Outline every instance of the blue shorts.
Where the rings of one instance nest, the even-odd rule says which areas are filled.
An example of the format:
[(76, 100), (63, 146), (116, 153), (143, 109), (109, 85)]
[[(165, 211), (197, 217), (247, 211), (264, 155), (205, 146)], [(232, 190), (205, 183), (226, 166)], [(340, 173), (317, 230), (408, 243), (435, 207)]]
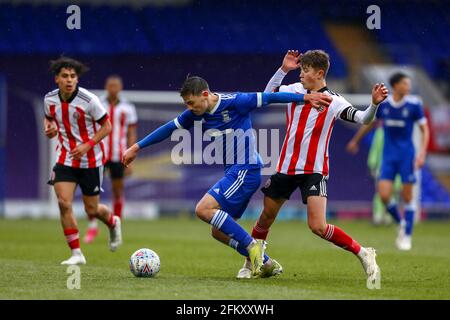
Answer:
[(228, 170), (224, 177), (208, 190), (208, 194), (214, 197), (220, 205), (222, 210), (226, 211), (232, 218), (239, 219), (243, 214), (252, 196), (259, 188), (261, 181), (261, 169), (244, 169), (241, 167), (235, 167)]
[(416, 182), (416, 179), (414, 169), (414, 156), (406, 156), (401, 159), (388, 159), (387, 160), (385, 156), (382, 161), (379, 180), (390, 180), (394, 181), (397, 174), (400, 174), (403, 183), (408, 183), (412, 184)]

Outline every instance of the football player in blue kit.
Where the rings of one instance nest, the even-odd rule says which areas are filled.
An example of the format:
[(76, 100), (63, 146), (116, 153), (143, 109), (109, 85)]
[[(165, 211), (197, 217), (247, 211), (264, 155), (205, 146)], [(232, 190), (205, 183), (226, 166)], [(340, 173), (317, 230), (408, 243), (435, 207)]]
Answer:
[[(429, 130), (420, 100), (409, 95), (411, 88), (410, 78), (405, 73), (396, 73), (390, 77), (390, 84), (392, 88), (392, 96), (388, 97), (379, 107), (376, 114), (376, 118), (383, 122), (384, 137), (383, 157), (378, 185), (379, 194), (388, 211), (399, 225), (399, 229), (396, 244), (399, 250), (410, 250), (412, 246), (412, 234), (414, 223), (414, 215), (416, 208), (413, 198), (413, 186), (416, 181), (415, 170), (421, 168), (425, 162), (427, 148), (429, 141)], [(404, 203), (404, 212), (403, 219), (399, 213), (398, 206), (392, 197), (393, 183), (397, 174), (401, 175), (402, 187), (401, 197)], [(347, 148), (354, 153), (358, 152), (358, 145), (361, 140), (375, 125), (376, 121), (371, 124), (361, 127), (349, 143)], [(415, 150), (413, 142), (413, 128), (417, 121), (421, 132), (421, 144), (419, 150)]]

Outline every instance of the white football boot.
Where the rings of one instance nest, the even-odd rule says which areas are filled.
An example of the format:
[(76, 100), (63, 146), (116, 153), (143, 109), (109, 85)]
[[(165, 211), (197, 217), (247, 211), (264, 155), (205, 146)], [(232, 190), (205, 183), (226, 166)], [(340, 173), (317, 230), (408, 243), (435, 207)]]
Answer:
[(78, 250), (73, 250), (72, 255), (69, 259), (66, 260), (61, 262), (61, 265), (82, 265), (86, 264), (86, 260), (80, 249), (76, 249)]
[(245, 260), (243, 267), (239, 270), (237, 275), (236, 278), (239, 279), (251, 279), (252, 277), (252, 266), (250, 260), (246, 259)]
[(121, 221), (119, 217), (118, 216), (114, 216), (115, 226), (114, 228), (109, 228), (110, 233), (109, 244), (110, 250), (113, 252), (117, 250), (118, 248), (122, 243), (121, 225)]
[(360, 260), (366, 274), (368, 278), (368, 282), (375, 282), (376, 279), (381, 276), (381, 271), (379, 267), (376, 262), (376, 250), (373, 248), (367, 247), (369, 248), (361, 248), (364, 249), (361, 253), (357, 255)]
[(405, 235), (401, 238), (402, 239), (395, 244), (397, 244), (397, 248), (402, 251), (407, 251), (411, 250), (412, 246), (412, 240), (411, 236), (407, 235)]

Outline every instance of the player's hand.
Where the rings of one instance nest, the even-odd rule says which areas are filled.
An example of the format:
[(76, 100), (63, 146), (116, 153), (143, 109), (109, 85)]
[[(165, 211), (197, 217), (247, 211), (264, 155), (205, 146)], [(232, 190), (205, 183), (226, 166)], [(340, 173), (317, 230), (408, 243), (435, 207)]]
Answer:
[(324, 107), (328, 107), (332, 101), (332, 97), (324, 93), (316, 92), (311, 92), (313, 93), (305, 94), (304, 97), (304, 101), (309, 103), (315, 108), (320, 110), (318, 111), (322, 111)]
[(47, 121), (44, 130), (45, 128), (45, 135), (50, 139), (51, 139), (57, 135), (57, 128), (56, 124), (52, 121)]
[(350, 140), (346, 147), (347, 152), (353, 155), (355, 155), (359, 150), (359, 144), (356, 142), (352, 140)]
[(388, 90), (385, 86), (384, 83), (378, 83), (376, 84), (375, 84), (372, 90), (372, 104), (377, 105), (384, 101), (387, 98), (388, 94)]
[(77, 146), (77, 147), (70, 151), (70, 155), (76, 160), (80, 160), (92, 147), (88, 143), (84, 143), (82, 144)]
[(300, 68), (300, 62), (301, 54), (297, 51), (299, 50), (288, 50), (283, 60), (281, 68), (286, 73), (293, 70)]
[(122, 162), (127, 169), (131, 163), (132, 162), (134, 161), (137, 156), (138, 152), (139, 152), (139, 148), (138, 144), (134, 144), (134, 145), (127, 149), (124, 154), (123, 157)]
[(426, 158), (425, 154), (421, 153), (419, 154), (418, 154), (415, 160), (415, 168), (418, 169), (422, 168), (424, 166), (425, 162), (425, 158)]

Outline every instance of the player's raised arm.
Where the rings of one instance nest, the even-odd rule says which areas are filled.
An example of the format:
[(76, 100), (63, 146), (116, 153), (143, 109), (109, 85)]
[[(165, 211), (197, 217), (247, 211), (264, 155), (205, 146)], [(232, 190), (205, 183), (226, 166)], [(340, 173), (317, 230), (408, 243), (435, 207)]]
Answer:
[(288, 50), (283, 60), (282, 65), (276, 72), (269, 81), (264, 91), (266, 93), (276, 92), (281, 85), (282, 81), (288, 72), (296, 69), (300, 68), (300, 60), (301, 54), (296, 50)]
[(340, 112), (339, 118), (346, 121), (359, 123), (363, 124), (367, 124), (371, 123), (374, 118), (378, 108), (378, 105), (386, 99), (388, 95), (388, 90), (383, 83), (378, 83), (373, 86), (372, 92), (372, 102), (366, 110), (362, 111), (357, 109), (352, 106), (349, 106)]

